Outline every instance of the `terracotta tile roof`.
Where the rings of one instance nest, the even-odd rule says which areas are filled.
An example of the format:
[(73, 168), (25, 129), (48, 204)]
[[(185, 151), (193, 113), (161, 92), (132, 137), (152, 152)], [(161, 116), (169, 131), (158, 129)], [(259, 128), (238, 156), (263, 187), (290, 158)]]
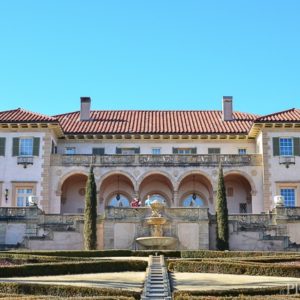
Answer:
[(220, 134), (231, 134), (248, 133), (254, 121), (259, 116), (251, 114), (236, 112), (233, 113), (234, 120), (230, 121), (222, 121), (222, 111), (138, 111), (134, 110), (114, 111), (104, 111), (91, 111), (91, 120), (87, 121), (79, 121), (79, 112), (70, 113), (54, 116), (58, 119), (64, 133), (67, 134), (124, 134), (128, 133), (139, 134)]
[(297, 109), (294, 108), (287, 110), (271, 114), (260, 117), (255, 121), (257, 122), (300, 122), (300, 109)]
[(59, 122), (56, 118), (24, 110), (20, 108), (18, 108), (18, 109), (0, 112), (0, 123), (34, 123), (55, 122)]

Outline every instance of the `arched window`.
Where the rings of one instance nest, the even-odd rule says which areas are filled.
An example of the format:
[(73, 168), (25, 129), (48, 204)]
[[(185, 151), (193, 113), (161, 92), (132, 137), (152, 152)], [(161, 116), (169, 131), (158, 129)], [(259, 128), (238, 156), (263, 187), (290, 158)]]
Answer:
[(164, 197), (162, 195), (158, 194), (154, 194), (150, 196), (150, 200), (151, 202), (155, 201), (155, 200), (160, 202), (161, 203), (166, 203), (166, 201)]
[(205, 202), (204, 201), (199, 195), (195, 194), (189, 194), (183, 201), (183, 206), (186, 207), (203, 207)]
[(127, 197), (121, 194), (118, 194), (114, 196), (109, 202), (109, 206), (120, 207), (128, 207), (130, 206), (129, 201)]

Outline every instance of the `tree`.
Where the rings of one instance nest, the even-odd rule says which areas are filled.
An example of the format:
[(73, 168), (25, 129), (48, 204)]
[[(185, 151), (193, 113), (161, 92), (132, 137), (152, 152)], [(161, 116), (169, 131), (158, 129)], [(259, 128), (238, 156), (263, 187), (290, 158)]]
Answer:
[(95, 250), (97, 245), (97, 236), (96, 232), (97, 228), (97, 204), (96, 187), (94, 175), (93, 171), (93, 167), (91, 167), (90, 170), (86, 186), (85, 202), (84, 225), (84, 241), (86, 250)]
[(223, 170), (221, 163), (219, 167), (218, 184), (217, 194), (216, 211), (216, 217), (217, 245), (217, 249), (220, 250), (228, 250), (229, 248), (229, 241), (228, 243), (229, 238), (228, 215), (227, 201), (226, 196), (226, 192), (224, 180), (223, 171)]

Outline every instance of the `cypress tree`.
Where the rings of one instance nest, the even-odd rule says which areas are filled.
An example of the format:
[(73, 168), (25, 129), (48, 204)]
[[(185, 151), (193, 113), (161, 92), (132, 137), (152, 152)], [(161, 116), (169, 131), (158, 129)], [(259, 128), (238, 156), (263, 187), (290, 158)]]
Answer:
[(217, 249), (220, 250), (228, 250), (229, 248), (229, 237), (228, 214), (228, 210), (227, 205), (226, 192), (224, 180), (223, 171), (223, 170), (221, 163), (219, 167), (218, 184), (217, 194), (216, 209), (216, 223), (217, 221), (216, 228), (216, 235)]
[(91, 167), (90, 170), (86, 186), (85, 202), (84, 225), (84, 242), (86, 250), (95, 250), (97, 245), (97, 236), (96, 232), (97, 220), (97, 202), (96, 187), (94, 175), (93, 171), (93, 167)]

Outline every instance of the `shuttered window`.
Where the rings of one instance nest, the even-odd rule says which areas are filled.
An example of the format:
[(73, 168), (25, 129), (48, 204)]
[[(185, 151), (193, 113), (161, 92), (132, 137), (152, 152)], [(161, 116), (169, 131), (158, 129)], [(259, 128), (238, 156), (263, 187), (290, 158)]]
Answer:
[(295, 155), (296, 156), (300, 156), (300, 139), (299, 137), (289, 138), (290, 137), (284, 138), (274, 137), (273, 140), (273, 156), (291, 156)]
[(105, 153), (105, 148), (93, 148), (92, 150), (92, 154), (95, 155), (104, 155)]
[(208, 154), (220, 154), (221, 151), (220, 148), (208, 148)]
[(2, 137), (0, 137), (0, 156), (5, 156), (5, 150), (6, 138)]
[(117, 147), (116, 150), (116, 154), (130, 155), (139, 154), (140, 154), (140, 147), (130, 148), (121, 148)]
[(196, 146), (195, 148), (174, 148), (173, 146), (173, 154), (197, 154), (197, 150)]
[(12, 152), (12, 156), (39, 156), (40, 140), (40, 138), (13, 138), (13, 145)]

